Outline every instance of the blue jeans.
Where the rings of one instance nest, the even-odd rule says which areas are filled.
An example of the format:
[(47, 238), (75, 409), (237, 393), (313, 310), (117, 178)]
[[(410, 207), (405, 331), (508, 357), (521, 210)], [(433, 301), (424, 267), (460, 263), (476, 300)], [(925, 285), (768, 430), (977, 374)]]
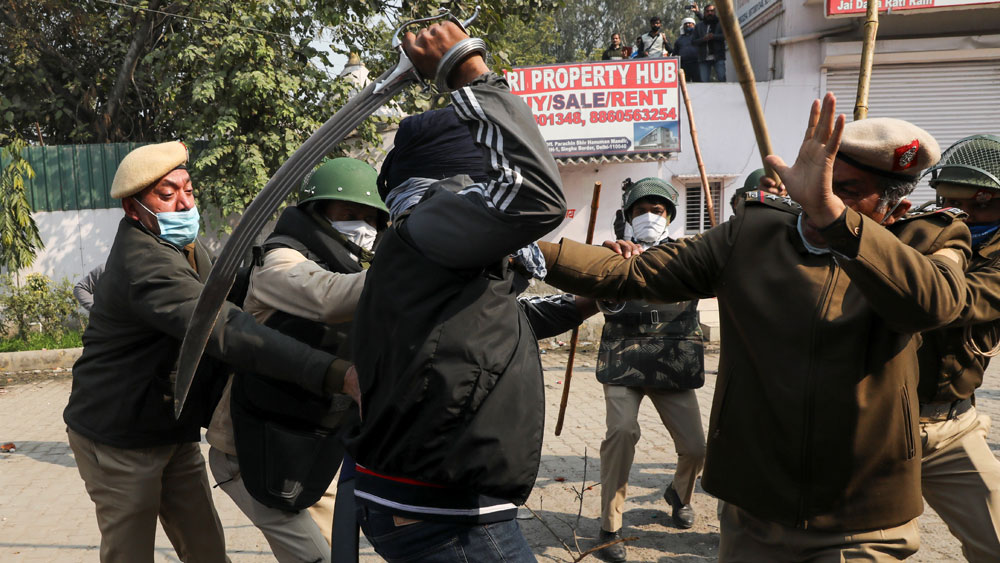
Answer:
[(726, 82), (726, 68), (725, 59), (713, 61), (700, 61), (698, 62), (702, 82), (711, 82), (711, 69), (714, 67), (718, 82)]
[(512, 562), (532, 562), (536, 561), (516, 521), (512, 520), (488, 524), (463, 524), (427, 521), (423, 521), (397, 526), (391, 514), (361, 504), (357, 511), (358, 520), (365, 535), (377, 553), (390, 563), (403, 562), (445, 563)]

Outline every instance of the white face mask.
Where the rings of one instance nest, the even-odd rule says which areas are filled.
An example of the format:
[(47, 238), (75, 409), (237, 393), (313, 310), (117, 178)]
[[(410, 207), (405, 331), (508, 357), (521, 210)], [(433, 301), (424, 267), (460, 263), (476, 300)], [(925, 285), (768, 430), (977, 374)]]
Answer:
[(371, 251), (373, 247), (377, 233), (376, 229), (366, 222), (361, 220), (356, 220), (352, 221), (330, 221), (331, 226), (342, 234), (349, 240), (366, 250)]
[(646, 247), (656, 244), (667, 237), (667, 228), (669, 224), (668, 219), (664, 216), (652, 213), (647, 213), (634, 217), (631, 222), (634, 240)]

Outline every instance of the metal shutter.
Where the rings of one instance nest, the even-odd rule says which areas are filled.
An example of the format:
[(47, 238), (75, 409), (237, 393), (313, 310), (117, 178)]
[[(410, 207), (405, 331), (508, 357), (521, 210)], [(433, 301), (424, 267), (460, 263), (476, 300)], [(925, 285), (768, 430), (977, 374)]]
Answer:
[[(943, 151), (958, 139), (977, 133), (1000, 134), (1000, 61), (976, 61), (940, 63), (893, 65), (878, 65), (873, 68), (869, 97), (869, 117), (892, 117), (907, 120), (925, 129), (935, 137)], [(858, 76), (858, 69), (832, 69), (827, 71), (825, 90), (833, 92), (838, 100), (838, 109), (850, 118), (855, 104)], [(916, 205), (934, 198), (934, 191), (923, 180), (909, 199)]]

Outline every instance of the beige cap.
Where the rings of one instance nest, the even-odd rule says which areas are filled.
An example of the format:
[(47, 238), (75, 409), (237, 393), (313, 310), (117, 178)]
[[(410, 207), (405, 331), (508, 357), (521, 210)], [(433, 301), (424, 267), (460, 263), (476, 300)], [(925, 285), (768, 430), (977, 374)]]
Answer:
[(923, 170), (937, 163), (941, 155), (938, 143), (928, 132), (908, 122), (892, 118), (870, 118), (846, 123), (837, 157), (858, 168), (875, 174), (903, 180), (916, 179)]
[(188, 157), (187, 150), (184, 144), (178, 141), (172, 141), (163, 143), (142, 146), (128, 153), (118, 166), (111, 188), (111, 197), (115, 199), (122, 199), (133, 195), (154, 183), (174, 169), (186, 163)]

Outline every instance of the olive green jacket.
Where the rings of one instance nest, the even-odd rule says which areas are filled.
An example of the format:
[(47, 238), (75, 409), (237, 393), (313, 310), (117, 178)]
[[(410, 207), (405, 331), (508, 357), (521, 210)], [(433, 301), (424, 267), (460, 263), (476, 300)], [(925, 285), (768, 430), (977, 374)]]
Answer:
[(904, 523), (922, 513), (917, 443), (916, 348), (914, 334), (948, 323), (961, 312), (967, 292), (963, 273), (971, 238), (964, 224), (943, 213), (899, 223), (891, 232), (850, 209), (822, 233), (838, 256), (809, 254), (796, 229), (798, 206), (781, 200), (749, 201), (742, 213), (701, 235), (655, 247), (627, 260), (609, 250), (564, 240), (558, 245), (540, 243), (549, 269), (546, 282), (579, 295), (620, 300), (643, 299), (666, 302), (718, 296), (722, 351), (711, 415), (703, 486), (709, 493), (761, 517), (789, 526), (839, 531), (884, 528)]
[[(126, 217), (122, 219), (106, 264), (106, 270), (97, 283), (89, 323), (83, 335), (83, 353), (74, 365), (72, 391), (63, 418), (71, 429), (95, 441), (121, 448), (137, 448), (200, 440), (200, 428), (214, 407), (210, 397), (199, 396), (199, 390), (212, 384), (211, 377), (225, 377), (226, 371), (210, 369), (213, 362), (203, 359), (184, 413), (179, 421), (173, 415), (173, 387), (180, 344), (212, 263), (199, 242), (190, 250), (178, 248), (147, 231), (140, 223)], [(256, 323), (252, 317), (227, 301), (221, 312), (206, 347), (207, 355), (239, 368), (294, 382), (318, 394), (323, 394), (324, 378), (334, 361), (339, 369), (343, 361)], [(187, 253), (194, 252), (195, 271)]]
[(974, 339), (979, 350), (987, 351), (1000, 341), (1000, 295), (1000, 233), (973, 252), (966, 275), (968, 288), (965, 307), (961, 315), (947, 327), (923, 334), (923, 343), (918, 352), (920, 368), (919, 398), (921, 403), (950, 402), (971, 397), (976, 389), (980, 387), (990, 358), (974, 352), (967, 344), (970, 338)]

